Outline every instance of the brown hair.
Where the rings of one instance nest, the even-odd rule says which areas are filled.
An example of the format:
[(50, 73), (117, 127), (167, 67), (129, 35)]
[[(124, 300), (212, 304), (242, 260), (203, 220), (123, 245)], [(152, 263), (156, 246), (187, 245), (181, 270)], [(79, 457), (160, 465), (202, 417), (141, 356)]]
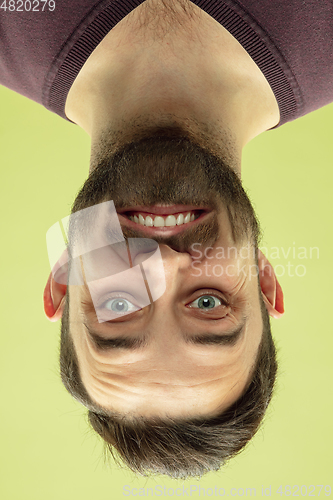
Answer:
[(251, 381), (243, 395), (230, 407), (214, 418), (169, 419), (134, 417), (130, 418), (107, 411), (93, 402), (87, 392), (81, 380), (77, 357), (69, 330), (69, 298), (68, 294), (62, 321), (61, 331), (60, 365), (62, 381), (70, 394), (88, 408), (88, 418), (93, 429), (103, 438), (110, 453), (118, 463), (122, 462), (134, 472), (146, 476), (151, 473), (165, 474), (173, 478), (199, 477), (210, 471), (216, 471), (228, 460), (242, 450), (254, 435), (259, 427), (271, 398), (277, 370), (276, 352), (271, 333), (269, 316), (259, 291), (263, 324), (263, 332), (254, 367)]

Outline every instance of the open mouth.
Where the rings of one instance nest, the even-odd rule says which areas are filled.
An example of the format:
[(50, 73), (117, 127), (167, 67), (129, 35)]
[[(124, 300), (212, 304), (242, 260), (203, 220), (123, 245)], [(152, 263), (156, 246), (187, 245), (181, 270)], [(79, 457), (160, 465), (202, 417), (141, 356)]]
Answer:
[(207, 208), (202, 208), (178, 205), (168, 206), (157, 205), (152, 207), (136, 207), (126, 208), (118, 211), (119, 221), (123, 224), (134, 229), (138, 229), (146, 234), (176, 234), (195, 224), (200, 221), (212, 211)]

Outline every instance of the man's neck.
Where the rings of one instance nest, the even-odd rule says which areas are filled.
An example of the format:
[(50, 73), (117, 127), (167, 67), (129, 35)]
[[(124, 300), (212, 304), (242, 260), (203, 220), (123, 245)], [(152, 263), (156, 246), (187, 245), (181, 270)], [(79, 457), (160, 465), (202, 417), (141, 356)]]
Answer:
[(190, 11), (186, 11), (186, 0), (180, 3), (172, 2), (173, 9), (166, 8), (166, 0), (146, 0), (113, 28), (89, 57), (72, 86), (66, 102), (66, 115), (84, 129), (92, 137), (92, 147), (98, 140), (104, 130), (116, 130), (120, 125), (126, 129), (126, 123), (133, 124), (141, 117), (149, 116), (152, 121), (150, 125), (168, 125), (168, 116), (171, 124), (176, 122), (198, 135), (203, 124), (207, 124), (207, 130), (217, 130), (215, 140), (219, 142), (219, 130), (231, 136), (239, 156), (245, 144), (264, 131), (275, 126), (279, 121), (279, 109), (274, 95), (265, 77), (237, 40), (208, 14), (190, 2)]

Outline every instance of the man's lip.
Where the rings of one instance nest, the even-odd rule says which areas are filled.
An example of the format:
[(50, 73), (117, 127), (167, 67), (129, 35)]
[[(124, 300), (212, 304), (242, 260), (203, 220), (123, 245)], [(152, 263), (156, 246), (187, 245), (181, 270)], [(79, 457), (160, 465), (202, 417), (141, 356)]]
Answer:
[(117, 213), (121, 215), (127, 212), (140, 212), (149, 214), (160, 215), (168, 215), (180, 213), (184, 213), (197, 210), (208, 212), (212, 211), (210, 208), (191, 205), (180, 205), (182, 204), (174, 205), (167, 205), (157, 204), (149, 207), (147, 206), (131, 206), (119, 209), (117, 209)]
[[(137, 210), (138, 207), (132, 207), (127, 210), (123, 210), (118, 212), (119, 221), (121, 225), (128, 228), (138, 232), (146, 236), (151, 238), (159, 236), (167, 237), (176, 235), (201, 223), (204, 218), (208, 217), (212, 213), (207, 209), (200, 209), (205, 210), (197, 219), (191, 222), (177, 226), (153, 227), (148, 227), (132, 221), (125, 216), (124, 213), (130, 211), (144, 211), (140, 206), (140, 210)], [(178, 213), (173, 211), (168, 213), (164, 212), (156, 212), (151, 211), (151, 208), (156, 208), (154, 207), (149, 207), (150, 211), (147, 213), (166, 215), (176, 213)], [(199, 210), (199, 207), (193, 207), (192, 210)], [(187, 207), (185, 211), (190, 211)], [(180, 212), (184, 212), (184, 210), (180, 210)]]

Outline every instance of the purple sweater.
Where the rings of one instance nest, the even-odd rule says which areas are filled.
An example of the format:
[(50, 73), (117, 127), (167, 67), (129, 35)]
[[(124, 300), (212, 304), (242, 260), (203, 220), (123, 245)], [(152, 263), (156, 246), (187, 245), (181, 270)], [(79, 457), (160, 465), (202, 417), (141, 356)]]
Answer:
[[(333, 0), (193, 0), (195, 4), (204, 10), (223, 26), (237, 39), (256, 63), (267, 79), (276, 97), (281, 113), (280, 125), (304, 115), (333, 101)], [(42, 5), (39, 1), (39, 12), (0, 11), (0, 83), (42, 104), (48, 109), (65, 118), (64, 108), (68, 91), (81, 68), (93, 50), (110, 30), (124, 17), (145, 0), (83, 0), (67, 2), (57, 0), (53, 13), (46, 8), (42, 11)], [(36, 0), (30, 4), (38, 5)]]

